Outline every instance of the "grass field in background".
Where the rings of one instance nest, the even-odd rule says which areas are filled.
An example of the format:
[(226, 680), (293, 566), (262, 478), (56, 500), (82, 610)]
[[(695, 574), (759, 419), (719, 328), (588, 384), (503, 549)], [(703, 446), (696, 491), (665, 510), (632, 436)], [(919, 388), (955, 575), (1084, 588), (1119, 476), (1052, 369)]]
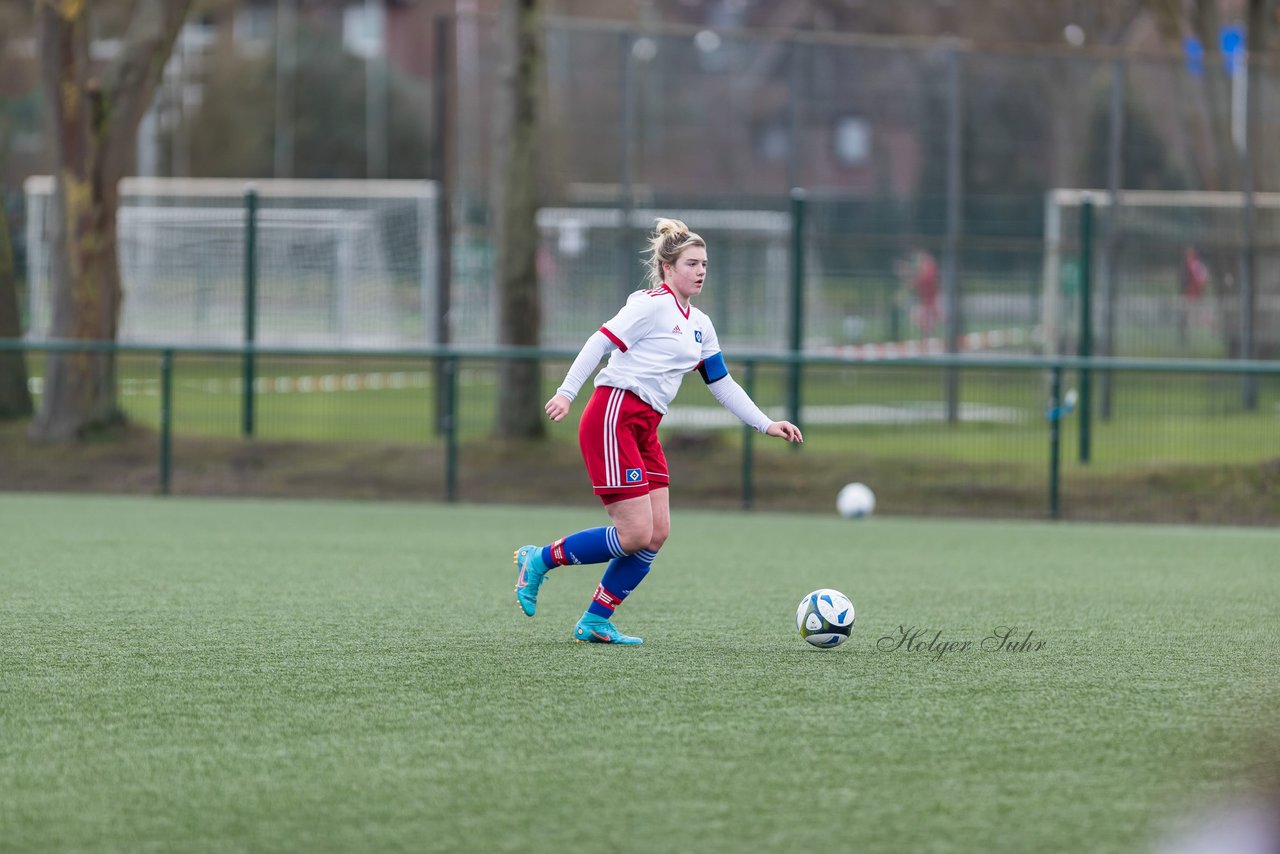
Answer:
[[(649, 579), (619, 611), (620, 626), (647, 639), (639, 649), (572, 645), (568, 633), (599, 579), (597, 568), (565, 567), (547, 581), (537, 619), (524, 619), (512, 601), (511, 548), (602, 522), (600, 510), (421, 505), (0, 495), (0, 623), (5, 649), (0, 679), (0, 824), (4, 851), (289, 850), (581, 851), (585, 850), (1146, 851), (1171, 820), (1243, 788), (1279, 719), (1280, 663), (1274, 655), (1280, 536), (1275, 530), (835, 518), (683, 512)], [(795, 603), (820, 585), (848, 592), (859, 610), (852, 641), (831, 652), (807, 648), (794, 631)], [(978, 645), (1002, 625), (1045, 645), (1021, 651), (889, 649), (904, 628)]]

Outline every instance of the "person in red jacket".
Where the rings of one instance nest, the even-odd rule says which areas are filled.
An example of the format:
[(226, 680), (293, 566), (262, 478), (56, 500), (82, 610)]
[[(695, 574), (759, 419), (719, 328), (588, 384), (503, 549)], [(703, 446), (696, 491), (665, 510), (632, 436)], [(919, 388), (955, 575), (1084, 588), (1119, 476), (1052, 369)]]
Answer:
[(1187, 245), (1184, 251), (1181, 274), (1181, 292), (1182, 299), (1180, 308), (1179, 325), (1180, 340), (1184, 345), (1188, 342), (1190, 328), (1193, 322), (1202, 326), (1205, 320), (1202, 310), (1202, 302), (1209, 278), (1207, 267), (1193, 246)]
[(914, 274), (912, 282), (915, 293), (916, 303), (913, 312), (913, 318), (917, 327), (925, 337), (931, 337), (935, 328), (943, 317), (939, 305), (939, 272), (937, 262), (931, 254), (925, 251), (916, 252)]

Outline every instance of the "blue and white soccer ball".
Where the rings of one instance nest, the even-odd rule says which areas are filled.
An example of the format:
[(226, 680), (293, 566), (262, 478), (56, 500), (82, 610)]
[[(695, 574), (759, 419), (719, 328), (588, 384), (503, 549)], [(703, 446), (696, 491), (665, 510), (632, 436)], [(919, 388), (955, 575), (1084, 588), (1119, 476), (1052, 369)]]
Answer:
[(797, 627), (801, 637), (811, 645), (821, 648), (832, 648), (841, 644), (849, 638), (855, 621), (855, 607), (846, 595), (834, 589), (822, 588), (809, 593), (799, 604), (796, 616)]
[(839, 514), (846, 518), (861, 518), (872, 515), (876, 501), (873, 491), (863, 483), (856, 482), (847, 484), (838, 492), (836, 504)]

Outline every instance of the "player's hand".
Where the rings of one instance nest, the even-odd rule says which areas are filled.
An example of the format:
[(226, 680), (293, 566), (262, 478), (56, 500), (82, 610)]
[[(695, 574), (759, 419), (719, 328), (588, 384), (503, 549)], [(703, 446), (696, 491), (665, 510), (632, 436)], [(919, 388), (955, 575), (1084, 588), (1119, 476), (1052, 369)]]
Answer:
[(791, 443), (803, 443), (803, 437), (801, 432), (798, 427), (787, 421), (778, 421), (771, 424), (767, 429), (766, 434), (773, 437), (782, 438)]
[(556, 394), (546, 403), (544, 408), (551, 420), (557, 422), (561, 421), (567, 414), (571, 405), (571, 401), (562, 395)]

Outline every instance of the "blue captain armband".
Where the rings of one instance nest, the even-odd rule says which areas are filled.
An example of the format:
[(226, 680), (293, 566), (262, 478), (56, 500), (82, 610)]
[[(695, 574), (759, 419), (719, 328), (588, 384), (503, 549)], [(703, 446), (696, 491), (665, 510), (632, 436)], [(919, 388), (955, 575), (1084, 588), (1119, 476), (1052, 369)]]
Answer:
[(728, 376), (729, 372), (724, 362), (722, 353), (718, 352), (699, 363), (697, 368), (704, 381), (708, 385)]

